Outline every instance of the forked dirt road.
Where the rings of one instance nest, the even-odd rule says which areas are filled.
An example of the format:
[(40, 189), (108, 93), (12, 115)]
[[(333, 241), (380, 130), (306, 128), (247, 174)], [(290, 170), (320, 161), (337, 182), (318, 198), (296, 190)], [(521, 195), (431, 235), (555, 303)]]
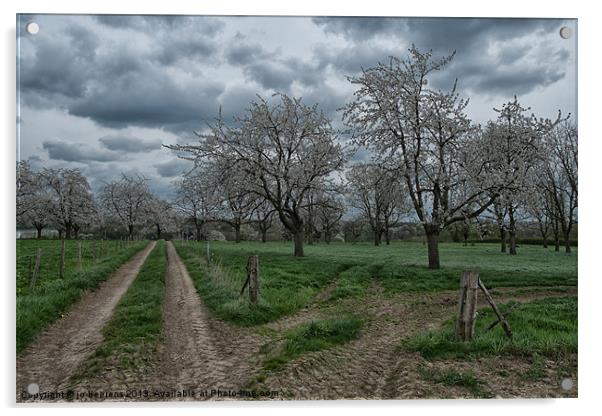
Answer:
[[(163, 337), (157, 351), (149, 358), (150, 368), (139, 371), (123, 371), (117, 362), (103, 369), (91, 379), (79, 381), (74, 389), (114, 391), (126, 389), (142, 389), (150, 391), (150, 396), (103, 400), (170, 400), (239, 399), (250, 380), (262, 378), (254, 388), (279, 392), (278, 399), (388, 399), (454, 397), (473, 397), (469, 390), (429, 382), (420, 371), (457, 371), (474, 373), (480, 380), (486, 380), (485, 388), (502, 397), (544, 397), (575, 396), (576, 390), (562, 394), (555, 383), (555, 362), (546, 362), (543, 369), (548, 375), (539, 381), (526, 382), (521, 376), (531, 368), (528, 360), (514, 357), (496, 357), (467, 361), (441, 360), (430, 363), (418, 354), (398, 349), (402, 340), (423, 330), (436, 328), (456, 311), (456, 292), (449, 292), (385, 296), (382, 287), (375, 283), (361, 303), (352, 298), (330, 303), (325, 301), (326, 296), (318, 295), (315, 303), (295, 314), (254, 329), (237, 327), (214, 317), (199, 297), (191, 277), (171, 242), (166, 242), (168, 264), (163, 305)], [(153, 246), (149, 246), (125, 265), (97, 291), (86, 295), (70, 312), (68, 316), (50, 327), (18, 358), (17, 394), (34, 381), (45, 391), (63, 387), (67, 380), (102, 341), (101, 330)], [(269, 345), (282, 346), (282, 337), (288, 329), (315, 319), (337, 316), (344, 310), (353, 311), (366, 321), (358, 339), (328, 350), (306, 353), (288, 363), (279, 372), (261, 373), (262, 363), (271, 353)], [(577, 293), (575, 287), (561, 294), (540, 287), (536, 292), (517, 296), (512, 291), (500, 290), (495, 299), (501, 303), (511, 299), (526, 302), (539, 298)], [(275, 341), (263, 332), (280, 334)]]
[(46, 392), (55, 391), (72, 376), (80, 364), (97, 349), (103, 339), (101, 330), (111, 317), (114, 309), (135, 278), (156, 243), (152, 242), (148, 246), (119, 268), (114, 274), (95, 291), (86, 293), (76, 304), (72, 306), (63, 318), (58, 320), (41, 333), (17, 358), (17, 401), (21, 399), (21, 394), (32, 383), (38, 384), (40, 392)]

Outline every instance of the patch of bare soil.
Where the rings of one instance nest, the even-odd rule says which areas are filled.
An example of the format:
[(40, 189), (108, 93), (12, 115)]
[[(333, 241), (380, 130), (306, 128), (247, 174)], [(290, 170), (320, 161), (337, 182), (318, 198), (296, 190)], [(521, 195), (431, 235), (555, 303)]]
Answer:
[[(309, 353), (290, 362), (279, 372), (270, 374), (262, 384), (266, 388), (283, 391), (282, 398), (297, 399), (396, 399), (462, 397), (478, 397), (482, 394), (504, 397), (560, 397), (576, 393), (576, 387), (566, 393), (559, 388), (559, 377), (552, 374), (561, 364), (572, 368), (570, 363), (558, 363), (546, 362), (543, 369), (547, 376), (534, 380), (524, 379), (525, 369), (532, 365), (528, 360), (511, 357), (495, 357), (468, 362), (448, 360), (430, 363), (417, 354), (399, 348), (401, 341), (424, 330), (437, 328), (456, 311), (457, 294), (451, 291), (433, 294), (405, 294), (386, 298), (376, 284), (368, 296), (361, 301), (344, 299), (341, 306), (363, 317), (366, 322), (359, 339), (329, 350)], [(486, 381), (477, 391), (461, 386), (450, 386), (435, 382), (425, 377), (423, 372), (430, 367), (435, 371), (470, 371), (480, 380)], [(506, 297), (499, 295), (494, 298), (500, 303), (514, 300), (525, 302), (544, 297), (564, 296), (575, 292), (560, 293), (540, 288), (532, 293)], [(300, 323), (301, 318), (314, 318), (317, 310), (309, 309), (287, 319), (276, 328), (282, 328), (282, 324)], [(572, 380), (576, 385), (576, 356)], [(485, 300), (480, 297), (480, 306), (485, 306)], [(496, 372), (500, 367), (506, 370)]]
[(20, 401), (22, 392), (27, 390), (29, 384), (34, 383), (38, 385), (40, 392), (61, 391), (63, 386), (85, 359), (91, 355), (103, 341), (101, 330), (111, 317), (115, 307), (137, 275), (141, 267), (156, 243), (152, 242), (144, 249), (123, 265), (105, 282), (95, 291), (86, 293), (65, 315), (62, 319), (58, 320), (41, 333), (17, 358), (17, 400)]

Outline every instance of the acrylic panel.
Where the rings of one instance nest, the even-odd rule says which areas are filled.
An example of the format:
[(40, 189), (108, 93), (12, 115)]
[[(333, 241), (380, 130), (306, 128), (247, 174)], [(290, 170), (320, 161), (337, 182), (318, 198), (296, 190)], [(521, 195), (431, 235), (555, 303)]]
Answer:
[(577, 19), (103, 15), (21, 14), (17, 16), (17, 136), (16, 389), (18, 402), (47, 402), (357, 399), (507, 398), (577, 397)]

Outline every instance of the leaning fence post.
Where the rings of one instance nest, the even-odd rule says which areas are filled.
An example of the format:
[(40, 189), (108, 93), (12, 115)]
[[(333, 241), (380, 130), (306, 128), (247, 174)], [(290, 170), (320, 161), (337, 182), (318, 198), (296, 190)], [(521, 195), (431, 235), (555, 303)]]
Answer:
[(39, 271), (41, 261), (42, 253), (42, 248), (38, 248), (36, 258), (35, 264), (33, 272), (30, 283), (30, 288), (33, 288), (35, 285)]
[(507, 336), (510, 338), (512, 337), (512, 332), (510, 327), (506, 319), (503, 315), (498, 308), (489, 292), (483, 283), (479, 279), (478, 284), (480, 288), (483, 292), (488, 302), (494, 311), (494, 312), (498, 318), (498, 320), (501, 324)]
[(60, 261), (59, 266), (59, 276), (62, 280), (64, 278), (65, 266), (65, 239), (61, 239)]
[(468, 270), (463, 272), (460, 285), (460, 292), (458, 306), (458, 314), (456, 322), (455, 335), (457, 340), (465, 342), (471, 341), (474, 335), (476, 312), (477, 300), (479, 284), (479, 275), (477, 271)]

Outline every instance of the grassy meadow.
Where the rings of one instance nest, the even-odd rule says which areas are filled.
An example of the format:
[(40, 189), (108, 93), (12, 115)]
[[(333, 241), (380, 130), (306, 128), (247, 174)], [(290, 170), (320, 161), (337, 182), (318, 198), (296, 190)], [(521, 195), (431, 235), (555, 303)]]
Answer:
[[(381, 285), (387, 294), (406, 292), (432, 292), (457, 289), (462, 271), (470, 268), (479, 269), (481, 278), (490, 289), (510, 287), (553, 286), (577, 286), (577, 251), (567, 254), (536, 246), (521, 246), (516, 256), (500, 253), (498, 244), (480, 244), (467, 247), (457, 243), (444, 243), (440, 244), (441, 270), (428, 270), (426, 247), (420, 243), (395, 243), (378, 247), (368, 244), (315, 244), (305, 246), (305, 258), (292, 257), (292, 244), (245, 242), (237, 244), (229, 242), (210, 242), (211, 263), (206, 265), (206, 242), (176, 242), (176, 247), (206, 304), (221, 318), (245, 326), (265, 323), (293, 313), (309, 304), (319, 292), (332, 282), (337, 281), (327, 300), (331, 301), (347, 297), (361, 297), (373, 282)], [(246, 278), (246, 263), (248, 255), (260, 255), (261, 302), (253, 308), (239, 293)]]

